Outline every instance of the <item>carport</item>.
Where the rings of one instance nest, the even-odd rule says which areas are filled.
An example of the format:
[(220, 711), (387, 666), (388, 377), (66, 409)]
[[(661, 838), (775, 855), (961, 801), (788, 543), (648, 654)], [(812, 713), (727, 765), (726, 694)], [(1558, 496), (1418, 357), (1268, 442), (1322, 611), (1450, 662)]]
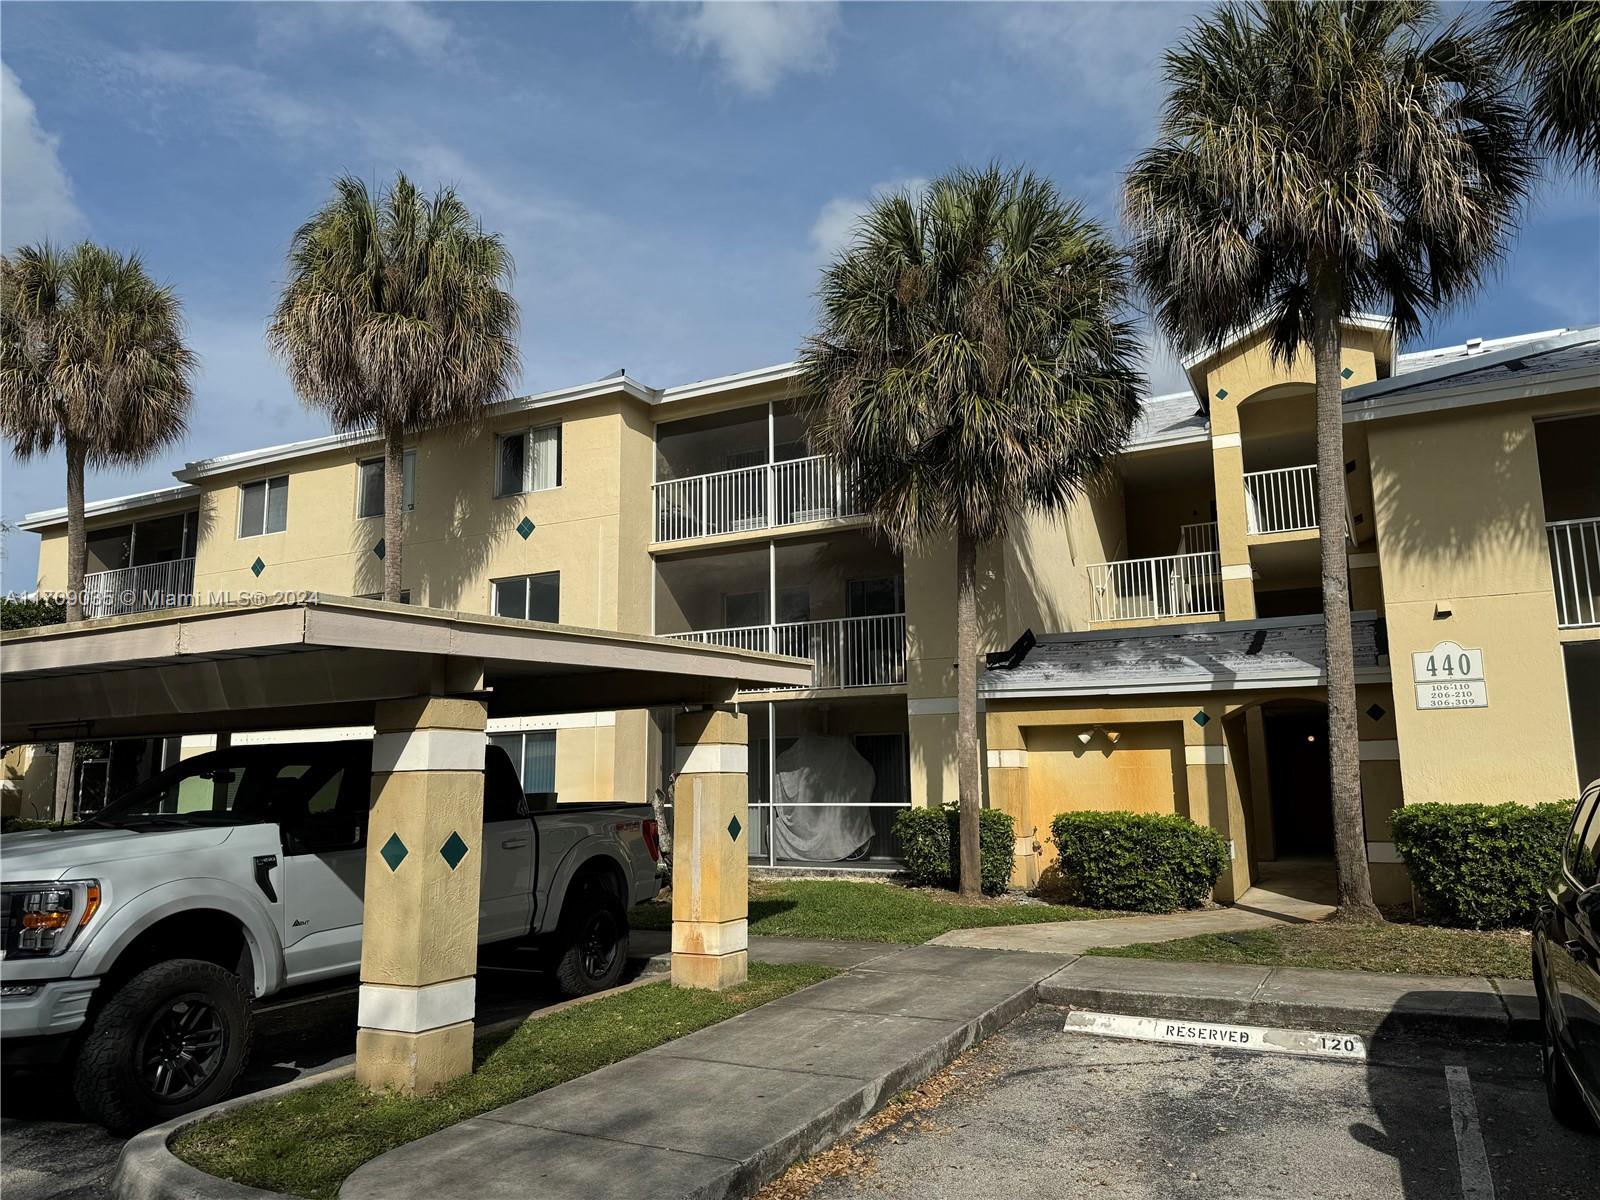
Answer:
[[(745, 719), (732, 704), (737, 691), (807, 685), (811, 666), (803, 660), (664, 639), (369, 601), (313, 597), (300, 603), (167, 610), (7, 633), (0, 642), (0, 734), (7, 743), (374, 725), (373, 776), (367, 846), (357, 1076), (367, 1086), (420, 1093), (471, 1069), (480, 873), (455, 867), (481, 855), (484, 728), (489, 718), (678, 705), (672, 979), (681, 986), (724, 988), (745, 980), (747, 936), (747, 756)], [(413, 853), (382, 855), (393, 839)]]

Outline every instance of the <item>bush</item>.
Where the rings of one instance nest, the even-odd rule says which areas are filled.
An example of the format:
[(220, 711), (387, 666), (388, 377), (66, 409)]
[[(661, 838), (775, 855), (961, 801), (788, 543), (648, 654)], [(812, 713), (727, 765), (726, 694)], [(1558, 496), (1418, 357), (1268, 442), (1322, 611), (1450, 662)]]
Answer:
[(64, 622), (66, 605), (64, 600), (37, 599), (9, 595), (0, 597), (0, 629), (10, 630), (40, 627)]
[(1208, 898), (1227, 861), (1227, 843), (1219, 832), (1177, 815), (1150, 815), (1116, 811), (1062, 813), (1052, 821), (1052, 839), (1058, 851), (1058, 866), (1074, 902), (1095, 908), (1156, 913), (1197, 907)]
[(1437, 923), (1478, 929), (1531, 927), (1547, 880), (1558, 869), (1561, 847), (1572, 819), (1575, 801), (1537, 804), (1421, 803), (1398, 808), (1390, 817), (1395, 844), (1409, 871), (1424, 915)]
[[(959, 887), (959, 809), (956, 805), (905, 809), (895, 820), (894, 832), (902, 845), (907, 874), (916, 885), (952, 888)], [(1012, 873), (1015, 838), (1013, 817), (999, 809), (980, 810), (980, 876), (982, 893), (998, 896), (1006, 890)]]

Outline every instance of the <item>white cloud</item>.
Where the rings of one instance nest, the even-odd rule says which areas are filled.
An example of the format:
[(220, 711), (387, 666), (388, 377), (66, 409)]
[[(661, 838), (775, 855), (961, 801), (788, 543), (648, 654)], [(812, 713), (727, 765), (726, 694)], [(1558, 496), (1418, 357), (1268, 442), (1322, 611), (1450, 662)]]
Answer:
[(824, 204), (811, 228), (810, 235), (816, 259), (820, 262), (831, 261), (851, 243), (861, 218), (876, 199), (900, 191), (919, 193), (929, 181), (921, 177), (910, 177), (873, 185), (865, 197), (837, 197)]
[(40, 240), (68, 241), (84, 233), (88, 224), (73, 198), (71, 182), (59, 159), (59, 139), (45, 131), (39, 123), (36, 108), (9, 67), (0, 63), (0, 227), (5, 249)]
[(831, 62), (831, 39), (840, 22), (838, 3), (800, 0), (747, 0), (736, 2), (714, 2), (652, 5), (645, 10), (669, 46), (679, 52), (716, 56), (727, 79), (746, 93), (759, 96), (769, 94), (786, 74), (816, 71), (824, 68)]
[(455, 26), (435, 8), (407, 0), (322, 0), (316, 3), (289, 5), (261, 5), (256, 8), (261, 24), (261, 43), (268, 48), (284, 48), (333, 34), (352, 34), (372, 38), (371, 48), (381, 53), (401, 49), (423, 59), (438, 60), (457, 47), (460, 40)]

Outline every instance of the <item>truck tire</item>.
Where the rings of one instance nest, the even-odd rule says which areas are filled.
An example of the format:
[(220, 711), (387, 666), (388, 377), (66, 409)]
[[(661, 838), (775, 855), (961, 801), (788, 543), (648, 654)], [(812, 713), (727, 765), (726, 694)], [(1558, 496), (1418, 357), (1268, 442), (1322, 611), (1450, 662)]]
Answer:
[(124, 982), (101, 1007), (79, 1049), (73, 1075), (73, 1090), (80, 1108), (91, 1119), (115, 1133), (127, 1134), (214, 1103), (227, 1096), (249, 1056), (253, 1019), (250, 998), (237, 975), (212, 963), (193, 959), (173, 959), (151, 965)]
[(553, 954), (552, 973), (562, 994), (572, 998), (612, 988), (620, 982), (626, 966), (629, 936), (626, 913), (620, 901), (609, 891), (595, 884), (589, 884), (569, 896), (564, 906)]
[(1541, 1063), (1548, 1105), (1552, 1114), (1560, 1124), (1578, 1132), (1595, 1133), (1597, 1129), (1568, 1066), (1556, 1035), (1552, 1015), (1546, 1001), (1542, 1014)]

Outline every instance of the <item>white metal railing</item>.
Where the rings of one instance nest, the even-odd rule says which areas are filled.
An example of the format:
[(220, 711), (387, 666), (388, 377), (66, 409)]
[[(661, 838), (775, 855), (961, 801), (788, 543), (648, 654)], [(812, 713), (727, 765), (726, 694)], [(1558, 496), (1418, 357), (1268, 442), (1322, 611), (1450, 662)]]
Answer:
[(1092, 597), (1091, 620), (1104, 622), (1213, 614), (1222, 612), (1221, 555), (1213, 551), (1094, 564), (1088, 566)]
[(813, 663), (812, 688), (847, 688), (903, 684), (906, 679), (906, 631), (904, 613), (758, 626), (691, 631), (664, 635), (673, 639), (809, 658)]
[(91, 617), (122, 615), (166, 608), (187, 606), (193, 604), (194, 557), (189, 557), (163, 562), (86, 574), (84, 578), (84, 616)]
[(1217, 521), (1206, 522), (1184, 524), (1180, 526), (1180, 536), (1179, 553), (1195, 553), (1220, 550)]
[(1559, 626), (1563, 628), (1600, 626), (1600, 517), (1547, 522), (1547, 528), (1555, 590)]
[(1316, 475), (1316, 465), (1309, 465), (1245, 473), (1244, 480), (1247, 514), (1247, 529), (1250, 534), (1265, 534), (1313, 529), (1318, 527)]
[(662, 542), (717, 535), (860, 515), (850, 471), (840, 469), (828, 455), (810, 457), (658, 482), (653, 485), (655, 500), (655, 541)]

